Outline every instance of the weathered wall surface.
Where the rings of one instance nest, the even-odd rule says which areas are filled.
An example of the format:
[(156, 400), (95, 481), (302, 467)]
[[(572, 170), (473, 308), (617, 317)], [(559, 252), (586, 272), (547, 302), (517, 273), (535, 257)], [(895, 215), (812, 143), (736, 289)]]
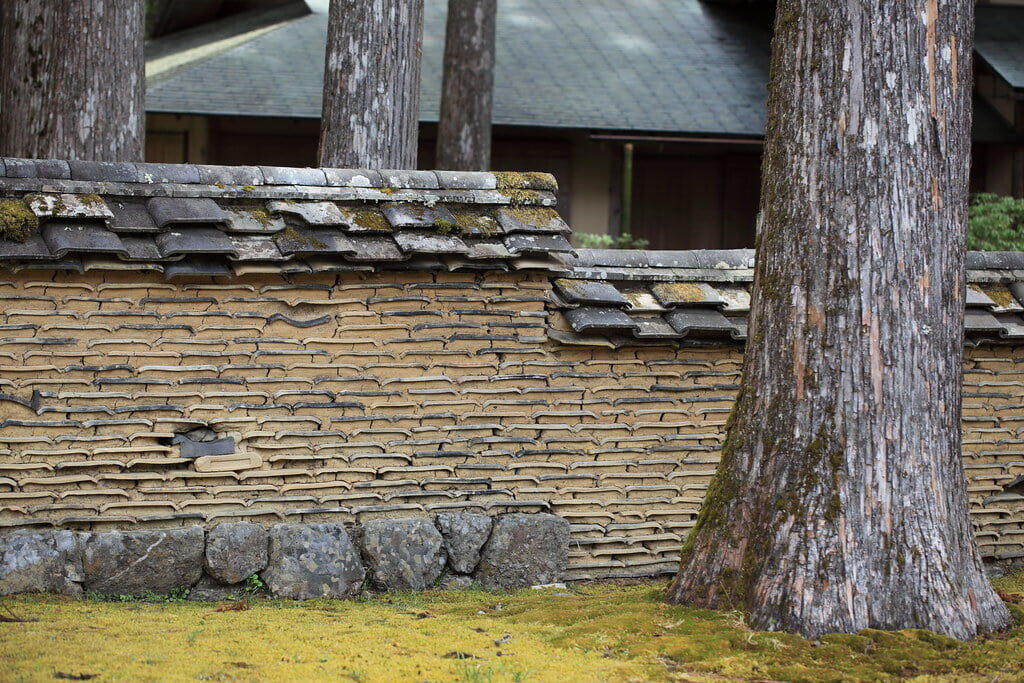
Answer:
[[(464, 509), (494, 516), (506, 512), (553, 512), (572, 523), (568, 578), (671, 572), (713, 470), (741, 366), (741, 346), (608, 348), (562, 345), (547, 337), (549, 279), (544, 275), (405, 272), (359, 275), (244, 276), (233, 280), (166, 283), (160, 276), (125, 272), (66, 274), (25, 270), (0, 277), (0, 421), (0, 522), (7, 529), (58, 527), (93, 531), (179, 527), (233, 521), (361, 524), (376, 517), (411, 517)], [(997, 346), (966, 351), (964, 453), (979, 541), (988, 557), (1024, 556), (1024, 505), (1000, 487), (1024, 470), (1021, 365), (1024, 349)], [(234, 438), (233, 453), (187, 459), (173, 437), (186, 432), (194, 439)]]

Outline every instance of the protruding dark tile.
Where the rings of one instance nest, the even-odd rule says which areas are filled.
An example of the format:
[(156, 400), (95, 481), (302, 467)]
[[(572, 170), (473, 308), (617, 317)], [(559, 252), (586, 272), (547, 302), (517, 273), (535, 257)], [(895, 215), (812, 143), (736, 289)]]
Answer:
[(633, 334), (638, 338), (642, 339), (659, 338), (675, 338), (681, 335), (666, 321), (660, 317), (650, 317), (648, 318), (635, 318), (637, 326)]
[(555, 280), (555, 284), (559, 292), (567, 302), (575, 304), (600, 305), (623, 307), (627, 307), (629, 302), (623, 294), (614, 286), (608, 283), (599, 281), (560, 278)]
[(185, 227), (157, 234), (154, 239), (164, 258), (171, 258), (188, 255), (199, 254), (224, 254), (237, 258), (237, 252), (228, 236), (216, 228)]
[(405, 228), (435, 228), (451, 230), (456, 228), (454, 216), (445, 207), (431, 207), (415, 204), (397, 204), (384, 207), (382, 213), (389, 223), (396, 229)]
[(55, 258), (48, 248), (41, 234), (31, 234), (25, 242), (17, 242), (0, 238), (0, 260), (4, 261), (37, 260), (51, 260)]
[(566, 318), (576, 332), (586, 332), (592, 330), (633, 330), (638, 327), (634, 320), (619, 309), (595, 307), (581, 307), (579, 308), (562, 311)]
[(400, 249), (393, 238), (389, 235), (373, 235), (362, 234), (349, 236), (355, 252), (346, 256), (349, 260), (358, 262), (379, 261), (385, 262), (406, 260), (410, 257)]
[(965, 310), (964, 322), (965, 332), (970, 334), (989, 333), (994, 333), (999, 334), (1003, 332), (1003, 327), (1000, 322), (996, 317), (986, 310), (976, 309), (972, 309)]
[(285, 231), (274, 236), (278, 248), (283, 255), (302, 254), (314, 254), (335, 253), (344, 254), (355, 253), (356, 249), (349, 238), (339, 230), (328, 228), (290, 228)]
[(112, 215), (108, 223), (111, 230), (120, 233), (157, 233), (161, 230), (153, 220), (143, 202), (115, 200), (109, 200), (107, 205)]
[(665, 313), (665, 320), (681, 335), (686, 336), (696, 333), (702, 333), (711, 332), (738, 338), (740, 330), (718, 310), (706, 308), (681, 308)]
[(62, 258), (69, 253), (112, 253), (125, 258), (129, 256), (128, 252), (117, 235), (107, 230), (102, 223), (71, 222), (62, 220), (51, 220), (41, 228), (41, 232), (48, 247), (56, 258)]
[(979, 288), (970, 284), (966, 290), (966, 295), (965, 306), (968, 308), (994, 308), (999, 306), (994, 300)]
[(199, 223), (210, 224), (228, 224), (228, 218), (217, 202), (210, 198), (186, 197), (152, 197), (147, 202), (146, 207), (157, 225), (163, 228), (173, 225), (183, 225)]
[(231, 271), (221, 260), (197, 258), (188, 258), (163, 264), (164, 279), (169, 280), (180, 277), (222, 277), (231, 276)]

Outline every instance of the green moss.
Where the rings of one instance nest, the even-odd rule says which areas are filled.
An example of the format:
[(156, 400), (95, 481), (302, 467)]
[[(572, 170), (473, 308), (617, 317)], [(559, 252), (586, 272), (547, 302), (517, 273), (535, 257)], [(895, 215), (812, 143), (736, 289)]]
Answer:
[(453, 233), (457, 234), (461, 232), (460, 226), (455, 222), (442, 219), (434, 220), (433, 226), (439, 234), (448, 235)]
[(289, 226), (280, 232), (273, 235), (272, 239), (276, 241), (285, 240), (292, 240), (304, 245), (317, 249), (325, 249), (329, 246), (322, 241), (300, 234), (293, 227)]
[(381, 193), (391, 196), (392, 195), (396, 192), (395, 188), (388, 187), (384, 187), (382, 188), (378, 188)]
[(83, 204), (90, 207), (100, 207), (106, 205), (100, 196), (96, 194), (80, 194), (75, 197)]
[[(666, 583), (659, 581), (624, 587), (600, 583), (570, 586), (568, 596), (554, 596), (551, 591), (527, 590), (496, 594), (477, 590), (367, 595), (356, 601), (316, 600), (303, 603), (254, 599), (241, 611), (215, 612), (211, 603), (170, 602), (122, 604), (48, 596), (6, 596), (4, 606), (30, 623), (12, 624), (0, 636), (6, 674), (11, 680), (35, 680), (61, 672), (99, 674), (98, 680), (166, 679), (168, 670), (180, 679), (331, 680), (653, 681), (714, 680), (846, 681), (895, 679), (984, 681), (1017, 679), (1024, 668), (1024, 634), (1020, 626), (1001, 636), (962, 643), (921, 630), (889, 632), (867, 629), (855, 634), (830, 634), (815, 643), (789, 634), (750, 631), (731, 613), (667, 605), (661, 599)], [(1019, 575), (998, 581), (1003, 588), (1024, 583)], [(452, 653), (467, 653), (471, 659), (460, 659)], [(495, 644), (509, 633), (507, 643)]]
[(384, 216), (377, 210), (369, 208), (362, 208), (353, 210), (353, 222), (359, 227), (365, 230), (378, 231), (391, 231), (391, 227)]
[(538, 190), (557, 191), (557, 184), (551, 175), (538, 172), (494, 172), (497, 190), (521, 190), (525, 189)]
[(499, 234), (501, 231), (497, 222), (492, 216), (487, 213), (482, 213), (479, 208), (459, 208), (448, 206), (461, 232), (484, 236), (488, 235)]
[(5, 239), (23, 243), (39, 229), (39, 220), (24, 201), (16, 200), (0, 200), (0, 235)]
[(516, 189), (502, 189), (497, 192), (510, 199), (510, 205), (517, 206), (534, 202), (537, 196), (536, 192), (528, 190)]
[(255, 186), (251, 184), (245, 184), (240, 188), (245, 192), (251, 192), (256, 190)]
[(535, 207), (519, 206), (505, 209), (506, 213), (514, 219), (526, 224), (540, 226), (546, 226), (553, 220), (557, 218), (557, 214), (554, 209), (546, 207)]

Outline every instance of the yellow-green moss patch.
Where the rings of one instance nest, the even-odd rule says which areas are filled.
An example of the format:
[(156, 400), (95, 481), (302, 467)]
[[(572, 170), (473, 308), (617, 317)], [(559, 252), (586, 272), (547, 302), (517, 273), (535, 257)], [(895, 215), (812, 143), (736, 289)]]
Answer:
[(38, 230), (40, 221), (24, 201), (16, 200), (0, 200), (0, 237), (22, 243)]
[(376, 231), (390, 231), (391, 227), (381, 212), (372, 208), (358, 208), (351, 210), (351, 220), (357, 226), (365, 230)]
[(496, 188), (500, 190), (507, 190), (524, 189), (557, 191), (557, 184), (550, 174), (538, 172), (495, 172)]
[[(768, 679), (798, 681), (890, 680), (898, 679), (980, 681), (1020, 679), (1024, 674), (1024, 633), (1019, 626), (1003, 636), (962, 643), (917, 630), (825, 636), (816, 643), (793, 635), (749, 631), (737, 613), (709, 611), (664, 604), (664, 580), (629, 586), (594, 584), (562, 590), (528, 590), (506, 593), (475, 591), (385, 594), (352, 601), (252, 601), (248, 610), (216, 612), (212, 603), (104, 603), (55, 597), (23, 596), (3, 599), (15, 614), (36, 621), (0, 624), (0, 659), (9, 680), (51, 680), (57, 672), (100, 675), (97, 680), (195, 680), (199, 679), (415, 681), (420, 680), (554, 681), (741, 680)], [(1012, 577), (996, 583), (1009, 592), (1023, 586), (1024, 579)]]
[(519, 206), (517, 207), (504, 209), (505, 213), (514, 219), (529, 225), (541, 227), (546, 227), (557, 218), (557, 214), (554, 209), (545, 207), (535, 207)]

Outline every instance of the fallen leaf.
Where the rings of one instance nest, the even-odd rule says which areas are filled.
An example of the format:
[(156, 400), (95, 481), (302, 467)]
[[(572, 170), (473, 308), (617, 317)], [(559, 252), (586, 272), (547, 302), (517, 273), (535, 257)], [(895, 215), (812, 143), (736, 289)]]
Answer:
[(214, 610), (214, 612), (243, 611), (250, 609), (248, 602), (242, 602), (231, 602), (218, 605)]
[(1008, 593), (1002, 590), (997, 588), (996, 591), (997, 594), (1000, 599), (1007, 603), (1014, 604), (1020, 604), (1022, 600), (1022, 596), (1018, 594), (1014, 594)]

